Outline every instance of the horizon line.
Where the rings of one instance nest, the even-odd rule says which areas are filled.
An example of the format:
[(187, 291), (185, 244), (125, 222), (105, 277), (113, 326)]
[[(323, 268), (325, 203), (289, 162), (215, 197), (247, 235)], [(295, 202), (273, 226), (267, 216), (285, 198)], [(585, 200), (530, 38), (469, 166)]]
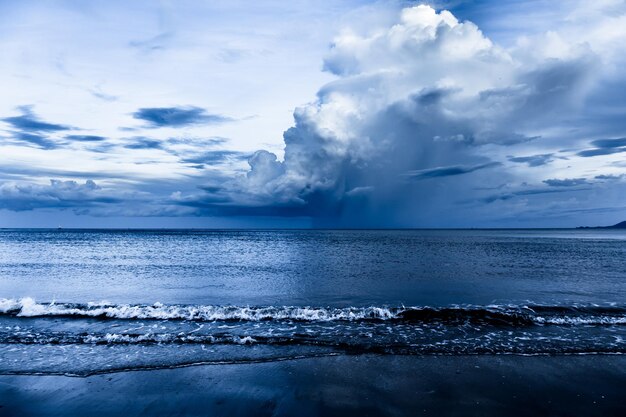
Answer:
[(353, 228), (347, 227), (317, 227), (307, 228), (299, 227), (295, 228), (283, 227), (232, 227), (204, 228), (184, 227), (180, 228), (174, 227), (132, 227), (128, 228), (124, 227), (0, 227), (0, 231), (15, 230), (35, 230), (58, 231), (163, 231), (413, 231), (464, 230), (562, 230), (601, 229), (612, 229), (612, 226), (576, 226), (574, 227), (415, 227), (413, 228), (409, 227), (403, 228), (399, 227), (393, 228), (357, 227)]

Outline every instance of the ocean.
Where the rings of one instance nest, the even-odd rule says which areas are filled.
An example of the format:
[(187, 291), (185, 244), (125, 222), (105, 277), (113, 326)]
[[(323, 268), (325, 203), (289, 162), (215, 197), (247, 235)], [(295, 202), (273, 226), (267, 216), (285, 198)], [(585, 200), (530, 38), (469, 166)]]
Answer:
[(476, 355), (573, 355), (622, 354), (626, 352), (626, 232), (622, 230), (146, 230), (83, 230), (3, 229), (0, 238), (0, 374), (84, 376), (128, 370), (173, 368), (197, 364), (255, 363), (342, 355), (451, 356)]

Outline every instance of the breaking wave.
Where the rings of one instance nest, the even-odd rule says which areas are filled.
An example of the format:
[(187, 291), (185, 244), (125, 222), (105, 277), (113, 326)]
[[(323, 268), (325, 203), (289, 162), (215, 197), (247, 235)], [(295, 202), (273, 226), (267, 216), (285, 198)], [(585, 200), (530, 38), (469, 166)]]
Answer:
[(272, 321), (327, 322), (391, 321), (409, 323), (439, 323), (453, 325), (468, 323), (501, 326), (562, 325), (566, 326), (583, 325), (626, 325), (626, 306), (575, 305), (571, 306), (526, 305), (518, 306), (507, 305), (434, 307), (351, 307), (341, 308), (319, 307), (277, 306), (256, 307), (252, 306), (168, 305), (157, 303), (151, 305), (113, 304), (105, 302), (91, 303), (38, 303), (30, 297), (20, 299), (0, 299), (0, 315), (19, 317), (65, 317), (130, 320), (176, 320), (206, 322), (223, 321), (246, 321), (251, 322)]

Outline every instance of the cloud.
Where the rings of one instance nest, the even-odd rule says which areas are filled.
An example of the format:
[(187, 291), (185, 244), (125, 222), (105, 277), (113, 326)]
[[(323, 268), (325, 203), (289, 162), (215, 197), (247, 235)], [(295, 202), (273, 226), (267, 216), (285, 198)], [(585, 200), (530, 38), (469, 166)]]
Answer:
[(14, 130), (10, 131), (11, 136), (14, 141), (19, 144), (24, 144), (28, 146), (35, 146), (42, 149), (49, 150), (56, 149), (60, 147), (59, 143), (52, 139), (49, 135), (68, 130), (75, 129), (71, 126), (47, 122), (40, 119), (33, 111), (31, 106), (21, 106), (17, 108), (21, 113), (21, 115), (2, 118), (1, 121), (11, 126)]
[(17, 140), (29, 144), (34, 145), (42, 149), (49, 150), (58, 148), (59, 146), (55, 141), (51, 140), (45, 136), (37, 133), (19, 132), (12, 132), (12, 137)]
[(92, 135), (67, 135), (66, 134), (65, 139), (72, 141), (83, 142), (100, 142), (106, 140), (106, 138), (102, 136)]
[(228, 117), (216, 114), (207, 113), (204, 109), (197, 107), (189, 106), (187, 107), (174, 107), (152, 108), (141, 108), (132, 114), (135, 119), (142, 120), (148, 122), (148, 126), (153, 128), (168, 127), (182, 127), (203, 124), (217, 124), (232, 121), (232, 119)]
[(144, 53), (148, 53), (161, 50), (164, 50), (173, 37), (173, 33), (169, 32), (162, 32), (150, 38), (142, 40), (138, 40), (129, 42), (129, 46), (136, 48), (140, 51)]
[(0, 208), (21, 211), (43, 208), (65, 208), (78, 209), (105, 204), (111, 204), (120, 203), (122, 200), (101, 189), (93, 180), (88, 180), (82, 184), (75, 181), (64, 181), (51, 179), (49, 185), (23, 184), (7, 182), (0, 184)]
[[(222, 138), (168, 138), (165, 130), (154, 132), (156, 137), (138, 136), (110, 142), (84, 139), (90, 135), (67, 135), (66, 139), (94, 143), (92, 150), (106, 152), (114, 146), (137, 150), (118, 155), (127, 167), (151, 148), (169, 152), (167, 168), (177, 181), (156, 183), (137, 178), (132, 184), (138, 195), (129, 196), (122, 204), (146, 215), (243, 216), (311, 216), (314, 226), (369, 227), (469, 226), (491, 224), (510, 225), (522, 220), (538, 222), (576, 211), (591, 212), (600, 201), (604, 207), (623, 207), (626, 183), (611, 177), (624, 167), (617, 154), (626, 151), (623, 135), (626, 129), (623, 117), (626, 55), (621, 47), (626, 40), (624, 5), (615, 1), (612, 7), (576, 1), (560, 7), (568, 18), (548, 23), (549, 33), (534, 32), (499, 46), (473, 23), (459, 20), (448, 11), (437, 11), (427, 6), (415, 6), (367, 18), (367, 23), (344, 28), (333, 40), (323, 65), (331, 81), (321, 87), (312, 101), (294, 110), (293, 125), (283, 133), (284, 152), (259, 151), (251, 153), (222, 148)], [(136, 128), (120, 128), (141, 135), (145, 128), (184, 128), (223, 123), (233, 120), (196, 106), (142, 107), (132, 114), (138, 122)], [(4, 119), (17, 142), (49, 149), (62, 143), (68, 127), (39, 119), (27, 108), (19, 120)], [(161, 48), (170, 40), (166, 35), (133, 43), (144, 53)], [(126, 212), (119, 204), (114, 211), (67, 198), (85, 211), (103, 213)], [(228, 132), (220, 126), (220, 134), (233, 135), (234, 145), (243, 143), (239, 130)], [(109, 165), (114, 158), (93, 154)], [(106, 196), (109, 189), (86, 192)], [(488, 8), (497, 18), (501, 6)], [(240, 170), (246, 157), (250, 169)], [(582, 160), (600, 154), (608, 157)], [(180, 56), (172, 47), (168, 54)], [(216, 48), (232, 48), (227, 43)]]
[(611, 181), (615, 180), (619, 180), (626, 177), (626, 174), (615, 175), (611, 174), (602, 174), (594, 177), (595, 179), (602, 180), (607, 180)]
[(553, 161), (553, 154), (539, 154), (535, 155), (520, 157), (509, 157), (508, 160), (515, 163), (524, 163), (531, 167), (535, 167), (545, 165)]
[(159, 149), (163, 149), (163, 145), (162, 141), (146, 137), (142, 137), (138, 136), (138, 137), (129, 138), (130, 142), (124, 145), (124, 148), (136, 150)]
[(443, 177), (460, 175), (474, 172), (478, 170), (500, 166), (502, 163), (494, 162), (470, 166), (457, 166), (441, 167), (429, 169), (410, 171), (404, 175), (411, 179), (418, 180)]
[(548, 179), (542, 182), (552, 187), (570, 187), (589, 184), (585, 178), (574, 178), (570, 179)]
[(0, 119), (0, 120), (23, 132), (54, 132), (74, 129), (70, 126), (46, 122), (39, 119), (32, 110), (32, 106), (22, 106), (18, 109), (23, 113), (19, 116), (8, 117)]
[[(381, 226), (431, 224), (435, 221), (460, 221), (459, 202), (480, 199), (478, 188), (496, 187), (503, 182), (525, 181), (499, 162), (497, 147), (513, 147), (532, 142), (540, 150), (544, 131), (548, 131), (580, 111), (582, 99), (588, 92), (597, 67), (597, 57), (587, 48), (563, 43), (559, 57), (529, 41), (508, 50), (493, 43), (472, 22), (460, 22), (450, 13), (422, 5), (403, 9), (394, 23), (366, 31), (346, 29), (336, 37), (323, 67), (337, 78), (320, 89), (315, 101), (294, 111), (294, 125), (284, 133), (284, 156), (281, 161), (272, 152), (260, 151), (249, 159), (250, 170), (246, 175), (224, 183), (219, 192), (219, 204), (214, 193), (180, 196), (186, 204), (228, 214), (253, 212), (268, 215), (288, 212), (316, 216), (320, 224)], [(553, 152), (510, 158), (511, 162), (539, 166), (551, 163)], [(352, 190), (368, 190), (361, 194)]]
[(212, 165), (221, 163), (231, 159), (247, 159), (247, 154), (238, 151), (224, 150), (216, 150), (214, 151), (207, 151), (190, 157), (182, 158), (181, 162), (187, 163)]
[(626, 152), (626, 147), (622, 148), (600, 148), (584, 150), (577, 153), (578, 156), (585, 157), (593, 157), (597, 156), (610, 155), (618, 153)]
[(601, 139), (592, 141), (591, 144), (597, 147), (598, 148), (615, 148), (626, 147), (626, 138), (620, 138), (618, 139)]
[(597, 156), (610, 155), (618, 153), (626, 152), (626, 138), (620, 138), (616, 139), (600, 139), (592, 141), (591, 144), (596, 148), (584, 150), (577, 153), (578, 156), (585, 157), (592, 157)]
[(566, 187), (564, 188), (531, 188), (491, 195), (479, 199), (480, 202), (491, 203), (498, 201), (506, 201), (518, 197), (531, 197), (536, 196), (551, 195), (559, 193), (566, 193), (587, 191), (591, 188), (579, 188), (571, 189)]
[(114, 95), (104, 93), (104, 92), (97, 90), (89, 90), (90, 94), (95, 97), (106, 102), (112, 102), (116, 101), (120, 98), (119, 97)]
[(174, 145), (190, 145), (194, 146), (197, 145), (205, 147), (209, 146), (220, 145), (225, 143), (229, 141), (229, 138), (220, 137), (214, 136), (216, 137), (202, 138), (185, 137), (181, 138), (171, 138), (167, 140), (168, 143)]

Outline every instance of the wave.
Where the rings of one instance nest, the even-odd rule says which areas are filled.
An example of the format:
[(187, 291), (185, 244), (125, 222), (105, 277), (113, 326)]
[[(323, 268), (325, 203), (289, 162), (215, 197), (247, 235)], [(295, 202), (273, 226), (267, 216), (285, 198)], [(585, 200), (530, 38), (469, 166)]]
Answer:
[(390, 343), (384, 340), (367, 342), (353, 337), (343, 338), (321, 338), (292, 335), (287, 336), (237, 335), (231, 334), (199, 335), (163, 333), (159, 334), (120, 334), (116, 333), (96, 334), (29, 334), (0, 336), (0, 344), (5, 345), (26, 347), (35, 345), (58, 346), (84, 346), (125, 347), (132, 349), (149, 345), (158, 345), (164, 347), (219, 345), (238, 345), (293, 348), (295, 352), (302, 352), (300, 348), (326, 349), (325, 352), (357, 354), (371, 353), (380, 354), (411, 355), (502, 354), (570, 354), (603, 353), (622, 354), (626, 353), (626, 346), (620, 341), (588, 340), (584, 343), (568, 343), (558, 337), (550, 340), (544, 337), (533, 338), (532, 343), (519, 343), (514, 339), (490, 337), (488, 344), (474, 338), (460, 337), (439, 341), (427, 341), (423, 340), (419, 343)]
[(351, 307), (341, 308), (319, 307), (277, 306), (254, 307), (244, 306), (186, 305), (166, 305), (159, 303), (150, 305), (134, 304), (112, 304), (107, 302), (91, 303), (38, 303), (33, 299), (28, 297), (19, 299), (0, 299), (0, 315), (18, 317), (54, 317), (134, 320), (175, 320), (209, 322), (220, 321), (248, 321), (253, 322), (268, 321), (334, 322), (387, 321), (419, 324), (424, 323), (438, 323), (456, 325), (469, 323), (499, 326), (562, 325), (626, 325), (626, 306), (575, 305), (571, 306), (525, 305), (518, 306), (506, 305), (436, 307)]

